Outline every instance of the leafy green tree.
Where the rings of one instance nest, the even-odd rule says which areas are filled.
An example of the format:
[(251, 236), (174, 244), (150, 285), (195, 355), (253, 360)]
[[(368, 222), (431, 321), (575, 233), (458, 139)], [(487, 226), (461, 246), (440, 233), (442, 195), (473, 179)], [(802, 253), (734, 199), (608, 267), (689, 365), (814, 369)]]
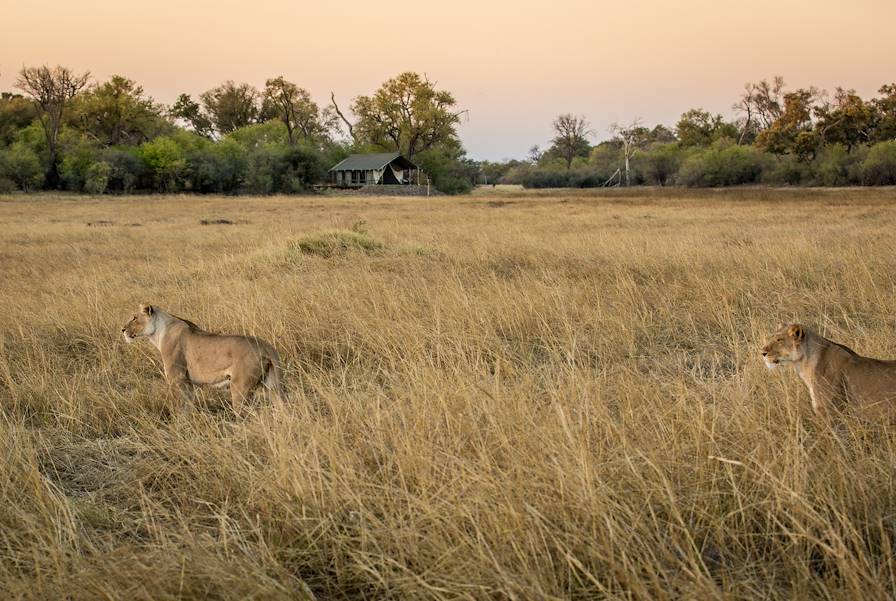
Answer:
[(229, 133), (239, 128), (258, 122), (261, 112), (259, 91), (248, 83), (237, 84), (232, 81), (227, 81), (222, 84), (205, 92), (200, 95), (203, 108), (215, 130), (222, 135)]
[(211, 119), (203, 110), (199, 103), (195, 102), (189, 94), (180, 94), (174, 104), (169, 108), (168, 115), (173, 119), (177, 119), (181, 120), (197, 134), (204, 137), (211, 138), (214, 132), (214, 128)]
[(691, 109), (682, 114), (676, 126), (677, 138), (681, 147), (705, 147), (722, 138), (729, 138), (736, 139), (738, 135), (737, 125), (726, 122), (721, 115), (714, 115), (702, 109)]
[(26, 67), (21, 70), (17, 82), (17, 87), (33, 98), (38, 111), (38, 117), (45, 135), (48, 153), (46, 169), (46, 181), (52, 187), (57, 187), (59, 183), (58, 160), (58, 139), (68, 105), (75, 96), (86, 86), (90, 76), (89, 72), (78, 75), (67, 68), (60, 66), (51, 69), (47, 66)]
[(73, 105), (71, 122), (100, 144), (110, 146), (126, 144), (137, 145), (170, 129), (170, 124), (162, 117), (163, 109), (150, 98), (145, 96), (143, 88), (132, 80), (115, 74), (107, 81), (79, 95)]
[(37, 117), (37, 111), (34, 103), (21, 95), (4, 92), (0, 96), (0, 146), (8, 146), (14, 142), (19, 131), (33, 122)]
[(466, 159), (464, 151), (459, 141), (445, 143), (418, 153), (417, 161), (425, 173), (430, 175), (432, 185), (438, 190), (447, 194), (455, 194), (469, 192), (472, 188), (478, 171), (475, 163)]
[(333, 108), (343, 120), (356, 144), (373, 146), (384, 150), (400, 152), (412, 162), (417, 154), (444, 144), (453, 145), (457, 140), (457, 127), (464, 112), (456, 110), (456, 101), (450, 92), (437, 89), (433, 83), (416, 73), (406, 72), (385, 82), (373, 95), (356, 97), (350, 108), (357, 118), (353, 124), (342, 113), (334, 102)]
[(875, 111), (875, 126), (872, 136), (872, 142), (878, 142), (896, 140), (896, 82), (882, 86), (879, 90), (880, 97), (875, 99), (871, 103)]
[(281, 77), (267, 80), (263, 94), (263, 106), (262, 113), (265, 117), (278, 119), (285, 125), (289, 144), (294, 145), (299, 137), (307, 140), (324, 138), (328, 137), (330, 131), (335, 125), (335, 115), (326, 109), (322, 110), (312, 99), (308, 91), (299, 87)]

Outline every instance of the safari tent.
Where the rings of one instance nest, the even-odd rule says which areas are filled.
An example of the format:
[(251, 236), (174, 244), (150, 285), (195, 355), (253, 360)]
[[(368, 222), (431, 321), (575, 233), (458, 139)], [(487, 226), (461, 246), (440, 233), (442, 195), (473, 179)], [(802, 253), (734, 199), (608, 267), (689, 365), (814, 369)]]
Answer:
[(329, 170), (331, 183), (339, 187), (360, 187), (368, 185), (405, 185), (411, 183), (411, 172), (418, 170), (417, 166), (397, 152), (386, 153), (353, 154), (334, 166)]

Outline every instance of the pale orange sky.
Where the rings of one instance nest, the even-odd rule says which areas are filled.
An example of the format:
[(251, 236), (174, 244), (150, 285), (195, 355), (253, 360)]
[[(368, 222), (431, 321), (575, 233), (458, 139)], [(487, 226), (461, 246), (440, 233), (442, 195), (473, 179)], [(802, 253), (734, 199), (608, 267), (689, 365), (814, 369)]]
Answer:
[(561, 112), (584, 113), (602, 140), (610, 123), (641, 117), (644, 123), (673, 125), (683, 111), (698, 106), (727, 116), (744, 83), (781, 74), (791, 87), (814, 85), (829, 89), (839, 85), (856, 88), (863, 96), (873, 95), (881, 84), (896, 81), (896, 0), (740, 0), (616, 0), (611, 2), (578, 0), (469, 0), (380, 3), (357, 0), (338, 0), (332, 3), (279, 0), (232, 1), (222, 0), (132, 2), (101, 0), (0, 1), (0, 90), (11, 90), (21, 65), (60, 64), (91, 72), (100, 80), (117, 73), (138, 80), (155, 99), (169, 104), (181, 92), (198, 93), (229, 78), (262, 87), (266, 78), (281, 74), (307, 89), (324, 105), (332, 89), (345, 106), (355, 94), (372, 92), (382, 81), (407, 69), (422, 72), (455, 94), (461, 107), (469, 109), (469, 118), (460, 133), (472, 159), (522, 158), (531, 144), (547, 145), (552, 117)]

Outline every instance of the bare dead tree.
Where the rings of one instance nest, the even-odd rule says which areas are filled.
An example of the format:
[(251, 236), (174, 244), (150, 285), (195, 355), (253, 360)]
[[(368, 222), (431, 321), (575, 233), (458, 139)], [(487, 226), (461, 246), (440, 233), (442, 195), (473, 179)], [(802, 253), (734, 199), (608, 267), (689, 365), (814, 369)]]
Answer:
[(757, 83), (747, 83), (739, 100), (732, 108), (741, 115), (741, 132), (738, 143), (743, 143), (746, 137), (754, 127), (758, 132), (768, 128), (784, 113), (784, 95), (785, 83), (783, 77), (775, 76), (771, 81), (762, 80)]
[(46, 136), (49, 154), (49, 164), (47, 168), (47, 181), (52, 186), (58, 185), (59, 179), (57, 162), (58, 156), (58, 137), (66, 106), (70, 100), (86, 86), (90, 78), (90, 73), (77, 74), (65, 67), (59, 66), (51, 68), (45, 65), (38, 67), (28, 67), (21, 70), (15, 86), (32, 97), (38, 109), (39, 120)]
[(622, 125), (614, 122), (609, 128), (609, 132), (619, 138), (623, 145), (624, 171), (625, 183), (626, 187), (630, 185), (630, 161), (637, 153), (644, 142), (646, 130), (641, 124), (641, 119), (637, 118), (627, 125)]
[(331, 100), (333, 109), (338, 117), (347, 127), (350, 136), (356, 141), (357, 139), (354, 132), (353, 124), (348, 120), (340, 109), (336, 101), (334, 92), (331, 91)]

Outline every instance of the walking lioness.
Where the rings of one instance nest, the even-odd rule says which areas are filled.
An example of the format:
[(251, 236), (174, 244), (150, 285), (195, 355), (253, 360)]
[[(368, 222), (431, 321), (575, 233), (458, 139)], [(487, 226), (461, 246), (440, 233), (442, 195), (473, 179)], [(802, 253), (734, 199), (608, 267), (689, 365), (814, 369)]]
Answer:
[(273, 346), (262, 340), (246, 336), (213, 334), (203, 331), (196, 325), (151, 305), (140, 305), (137, 314), (121, 329), (127, 344), (142, 336), (148, 337), (161, 354), (165, 376), (170, 388), (180, 394), (185, 401), (193, 401), (193, 386), (206, 385), (230, 388), (234, 411), (239, 415), (242, 405), (258, 385), (264, 385), (280, 402), (284, 399), (281, 381), (281, 366), (278, 353)]
[(799, 324), (782, 324), (762, 350), (765, 363), (770, 370), (782, 364), (792, 364), (809, 390), (813, 409), (816, 413), (824, 414), (833, 409), (841, 410), (851, 406), (868, 415), (882, 414), (896, 409), (896, 361), (884, 361), (861, 356), (847, 347), (831, 341)]

